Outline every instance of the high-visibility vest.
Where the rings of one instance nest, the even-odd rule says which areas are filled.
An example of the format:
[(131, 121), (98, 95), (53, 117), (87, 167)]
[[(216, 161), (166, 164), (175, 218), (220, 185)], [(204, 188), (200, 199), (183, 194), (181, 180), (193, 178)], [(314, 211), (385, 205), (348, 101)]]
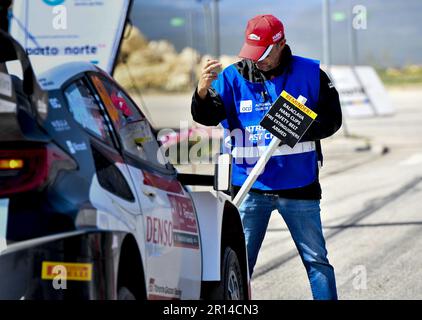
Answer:
[[(231, 133), (226, 140), (230, 147), (225, 149), (233, 154), (232, 185), (241, 186), (265, 149), (269, 144), (273, 136), (266, 130), (258, 125), (271, 106), (283, 90), (284, 90), (297, 99), (300, 95), (306, 99), (306, 106), (315, 111), (319, 95), (320, 79), (320, 70), (318, 61), (292, 55), (292, 62), (283, 74), (267, 81), (257, 82), (251, 82), (242, 77), (234, 65), (227, 67), (212, 84), (222, 99), (226, 110), (227, 118), (220, 124)], [(293, 149), (284, 144), (278, 148), (268, 162), (264, 170), (251, 188), (263, 190), (282, 190), (302, 187), (310, 184), (317, 179), (318, 171), (318, 159), (315, 142), (311, 141), (299, 142)]]

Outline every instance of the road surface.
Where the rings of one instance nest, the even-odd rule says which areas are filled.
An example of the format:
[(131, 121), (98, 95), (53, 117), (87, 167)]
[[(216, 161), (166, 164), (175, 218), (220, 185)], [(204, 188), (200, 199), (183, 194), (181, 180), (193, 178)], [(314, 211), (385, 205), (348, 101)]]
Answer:
[[(348, 141), (337, 137), (327, 142), (328, 146), (325, 155), (325, 166), (321, 173), (321, 182), (323, 190), (322, 217), (330, 261), (335, 267), (339, 297), (341, 299), (422, 299), (422, 108), (422, 90), (395, 90), (389, 91), (398, 112), (392, 117), (347, 121), (348, 127), (351, 133), (370, 138), (370, 143), (373, 147), (372, 151), (356, 151), (348, 145), (334, 145), (334, 140)], [(272, 216), (252, 281), (253, 299), (312, 299), (305, 271), (282, 218), (275, 212)], [(389, 152), (383, 151), (383, 146), (388, 146)]]

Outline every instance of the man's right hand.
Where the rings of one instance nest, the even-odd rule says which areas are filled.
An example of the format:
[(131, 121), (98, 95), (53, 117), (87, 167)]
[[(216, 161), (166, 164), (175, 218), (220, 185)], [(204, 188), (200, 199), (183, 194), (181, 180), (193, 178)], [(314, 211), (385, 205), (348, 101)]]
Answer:
[(205, 99), (209, 88), (210, 88), (212, 82), (216, 79), (217, 79), (218, 74), (217, 70), (221, 69), (222, 65), (221, 63), (220, 63), (216, 60), (208, 60), (207, 62), (202, 69), (201, 76), (198, 85), (197, 92), (199, 96), (201, 99)]

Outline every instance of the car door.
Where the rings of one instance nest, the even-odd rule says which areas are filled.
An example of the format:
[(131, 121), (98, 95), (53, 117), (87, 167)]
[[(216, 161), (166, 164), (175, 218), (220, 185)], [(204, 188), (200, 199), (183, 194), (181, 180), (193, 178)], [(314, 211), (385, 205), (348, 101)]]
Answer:
[[(107, 230), (131, 232), (135, 234), (137, 227), (140, 231), (144, 227), (137, 222), (143, 223), (142, 219), (136, 218), (141, 215), (140, 205), (134, 195), (135, 191), (130, 174), (119, 151), (116, 147), (117, 142), (106, 113), (85, 77), (79, 77), (64, 86), (63, 92), (69, 111), (73, 118), (83, 129), (88, 135), (89, 146), (83, 143), (83, 147), (91, 151), (95, 171), (89, 188), (89, 200), (96, 209), (96, 227)], [(82, 145), (77, 141), (73, 141), (69, 138), (66, 142), (71, 153), (76, 152)], [(84, 223), (83, 218), (76, 223)], [(89, 163), (81, 163), (86, 167)]]
[(111, 79), (99, 74), (90, 74), (91, 80), (100, 94), (113, 122), (121, 144), (123, 157), (128, 166), (143, 213), (144, 225), (144, 238), (146, 245), (147, 262), (146, 275), (148, 295), (149, 299), (199, 299), (201, 279), (201, 257), (199, 229), (196, 213), (190, 195), (177, 179), (176, 173), (172, 166), (166, 163), (149, 122), (141, 111), (122, 89), (117, 86)]

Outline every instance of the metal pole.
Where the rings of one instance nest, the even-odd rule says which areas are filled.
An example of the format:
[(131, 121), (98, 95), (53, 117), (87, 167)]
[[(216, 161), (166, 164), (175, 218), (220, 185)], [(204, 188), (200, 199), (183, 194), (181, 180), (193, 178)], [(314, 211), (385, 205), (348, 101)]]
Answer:
[(358, 62), (357, 59), (357, 49), (356, 32), (353, 25), (353, 5), (352, 0), (349, 0), (349, 47), (350, 61), (350, 65), (353, 69), (357, 64)]
[(353, 0), (349, 0), (349, 36), (350, 66), (353, 73), (359, 85), (362, 89), (364, 94), (369, 100), (369, 104), (374, 113), (375, 117), (378, 113), (373, 102), (371, 101), (370, 97), (367, 93), (365, 86), (363, 84), (361, 79), (358, 74), (356, 70), (356, 66), (358, 63), (357, 37), (357, 33), (353, 23)]
[(187, 21), (186, 27), (187, 27), (186, 33), (188, 37), (188, 41), (187, 39), (188, 45), (186, 45), (192, 49), (192, 51), (191, 60), (189, 76), (190, 80), (190, 85), (192, 88), (196, 85), (194, 84), (195, 76), (194, 67), (196, 63), (194, 59), (194, 38), (193, 17), (193, 13), (191, 10), (186, 13)]
[(204, 20), (204, 34), (205, 34), (204, 38), (206, 41), (206, 45), (205, 52), (208, 53), (211, 51), (211, 41), (210, 39), (211, 35), (212, 23), (212, 19), (210, 7), (208, 2), (204, 2), (203, 4)]
[(276, 137), (274, 137), (271, 141), (269, 145), (262, 156), (261, 156), (244, 183), (234, 199), (233, 200), (234, 205), (239, 208), (252, 186), (258, 177), (262, 172), (264, 170), (265, 166), (274, 152), (278, 147), (281, 140)]
[[(323, 39), (323, 63), (325, 64), (327, 72), (331, 79), (334, 79), (331, 75), (331, 66), (332, 62), (331, 51), (331, 17), (330, 0), (323, 0), (322, 17)], [(344, 135), (349, 138), (349, 133), (345, 118), (343, 112), (343, 119), (342, 124)]]
[(220, 55), (220, 38), (219, 17), (219, 0), (213, 0), (213, 20), (214, 36), (213, 38), (214, 42), (213, 47), (214, 55), (215, 59), (219, 59)]
[(329, 72), (331, 64), (331, 38), (330, 17), (330, 5), (329, 0), (323, 0), (322, 24), (323, 30), (323, 62), (326, 66), (327, 67), (327, 71)]

